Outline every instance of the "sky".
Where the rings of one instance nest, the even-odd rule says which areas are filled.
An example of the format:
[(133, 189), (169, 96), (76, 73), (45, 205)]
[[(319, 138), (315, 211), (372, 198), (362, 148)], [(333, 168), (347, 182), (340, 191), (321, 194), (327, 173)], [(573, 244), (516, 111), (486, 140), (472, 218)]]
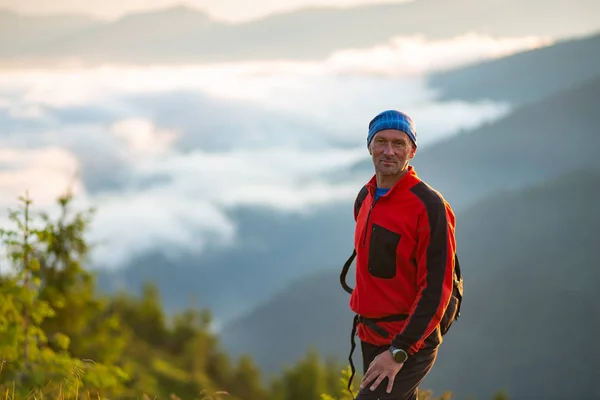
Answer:
[(113, 19), (128, 13), (139, 11), (163, 8), (183, 4), (202, 10), (216, 19), (233, 22), (238, 22), (258, 18), (272, 13), (289, 11), (308, 6), (327, 6), (344, 7), (377, 3), (398, 3), (409, 0), (273, 0), (250, 1), (244, 0), (88, 0), (84, 1), (78, 0), (54, 0), (50, 1), (30, 0), (0, 0), (0, 7), (23, 12), (43, 14), (52, 13), (79, 13), (93, 16), (104, 19)]

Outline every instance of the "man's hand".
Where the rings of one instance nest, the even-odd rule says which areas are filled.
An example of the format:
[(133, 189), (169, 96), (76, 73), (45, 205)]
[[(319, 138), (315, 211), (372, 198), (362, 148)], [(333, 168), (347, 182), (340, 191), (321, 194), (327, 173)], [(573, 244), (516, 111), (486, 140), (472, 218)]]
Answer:
[(387, 376), (388, 380), (387, 393), (391, 393), (395, 377), (402, 367), (404, 365), (395, 361), (389, 351), (385, 351), (378, 355), (369, 366), (367, 371), (361, 382), (360, 388), (363, 388), (376, 378), (375, 382), (371, 385), (370, 390), (374, 391)]

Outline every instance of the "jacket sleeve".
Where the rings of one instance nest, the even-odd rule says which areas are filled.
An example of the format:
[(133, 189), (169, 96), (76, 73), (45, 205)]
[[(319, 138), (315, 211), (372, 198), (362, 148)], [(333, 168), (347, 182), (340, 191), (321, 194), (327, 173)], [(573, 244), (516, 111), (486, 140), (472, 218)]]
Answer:
[(394, 346), (404, 349), (410, 354), (414, 354), (427, 337), (437, 328), (450, 301), (453, 285), (455, 242), (454, 230), (455, 222), (454, 215), (449, 205), (437, 197), (436, 199), (425, 203), (425, 210), (419, 218), (417, 240), (417, 277), (418, 289), (416, 298), (404, 327), (401, 332), (397, 334), (392, 342)]

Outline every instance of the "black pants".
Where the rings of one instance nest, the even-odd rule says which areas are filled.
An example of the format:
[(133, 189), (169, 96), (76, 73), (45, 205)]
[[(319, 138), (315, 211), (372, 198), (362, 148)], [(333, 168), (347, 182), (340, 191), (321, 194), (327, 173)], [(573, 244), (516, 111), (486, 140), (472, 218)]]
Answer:
[[(371, 391), (370, 387), (374, 381), (361, 390), (355, 400), (417, 400), (418, 386), (422, 381), (434, 365), (437, 355), (437, 346), (435, 347), (426, 347), (410, 357), (396, 376), (391, 393), (386, 392), (388, 381), (387, 377), (381, 382), (375, 391)], [(361, 342), (361, 347), (363, 359), (363, 374), (365, 374), (370, 364), (376, 356), (384, 351), (388, 351), (389, 346), (376, 346), (365, 342)]]

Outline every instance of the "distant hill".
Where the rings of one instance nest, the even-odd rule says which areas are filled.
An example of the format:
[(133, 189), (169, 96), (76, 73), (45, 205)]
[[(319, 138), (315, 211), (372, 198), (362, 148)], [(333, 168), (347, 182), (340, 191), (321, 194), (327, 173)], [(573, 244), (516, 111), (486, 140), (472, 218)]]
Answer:
[[(469, 209), (458, 214), (457, 238), (466, 286), (463, 315), (446, 337), (436, 367), (424, 385), (438, 393), (450, 389), (460, 398), (472, 395), (479, 399), (490, 398), (497, 390), (506, 389), (512, 399), (543, 399), (592, 398), (596, 393), (596, 360), (600, 359), (600, 347), (594, 345), (600, 332), (596, 317), (600, 312), (599, 271), (600, 255), (596, 252), (597, 233), (600, 229), (600, 212), (596, 211), (600, 198), (600, 170), (574, 170), (531, 188), (489, 196)], [(251, 352), (260, 366), (272, 372), (297, 358), (311, 345), (323, 354), (332, 355), (345, 362), (349, 349), (351, 317), (347, 307), (348, 296), (339, 285), (339, 271), (327, 271), (299, 280), (270, 301), (223, 329), (222, 339), (231, 353)]]
[(428, 79), (429, 85), (442, 93), (440, 100), (459, 100), (474, 101), (489, 100), (507, 102), (514, 104), (538, 101), (549, 96), (574, 87), (600, 74), (600, 33), (587, 38), (560, 41), (550, 46), (518, 53), (513, 55), (468, 66), (431, 74)]
[(78, 15), (40, 16), (23, 15), (8, 11), (0, 10), (0, 60), (13, 57), (26, 52), (35, 51), (49, 45), (56, 41), (69, 41), (76, 35), (90, 29), (100, 26), (102, 23), (86, 16)]
[[(524, 105), (503, 118), (475, 129), (437, 142), (418, 153), (413, 162), (421, 178), (429, 182), (443, 193), (455, 208), (460, 209), (481, 198), (499, 190), (508, 190), (520, 188), (545, 180), (565, 171), (588, 166), (600, 166), (598, 151), (600, 147), (600, 115), (598, 107), (600, 103), (600, 75), (570, 90), (557, 94), (537, 103)], [(354, 171), (372, 171), (372, 163), (368, 161), (356, 164)]]
[[(499, 36), (523, 36), (535, 35), (559, 38), (590, 34), (600, 28), (600, 23), (595, 17), (600, 11), (600, 3), (594, 0), (508, 1), (483, 2), (475, 0), (416, 0), (398, 4), (378, 4), (344, 9), (336, 8), (314, 8), (278, 14), (241, 24), (232, 24), (214, 21), (201, 12), (182, 6), (156, 11), (133, 14), (112, 22), (66, 25), (58, 31), (34, 29), (47, 24), (45, 20), (3, 12), (2, 19), (5, 26), (0, 37), (0, 60), (26, 62), (76, 57), (91, 63), (102, 61), (129, 63), (156, 62), (167, 63), (277, 58), (312, 59), (325, 57), (337, 49), (368, 47), (380, 44), (394, 36), (421, 34), (436, 39), (474, 32)], [(34, 32), (32, 39), (22, 40), (20, 36), (24, 32)]]

